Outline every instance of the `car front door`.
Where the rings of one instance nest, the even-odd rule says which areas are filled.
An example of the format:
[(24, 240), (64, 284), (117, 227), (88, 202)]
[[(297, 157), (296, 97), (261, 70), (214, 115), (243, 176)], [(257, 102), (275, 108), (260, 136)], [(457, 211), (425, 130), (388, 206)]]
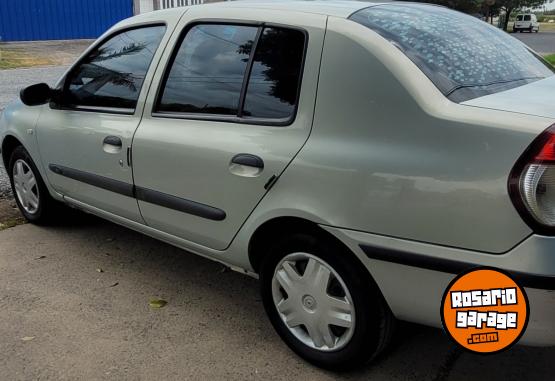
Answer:
[(149, 70), (151, 63), (158, 59), (156, 53), (168, 29), (166, 25), (156, 23), (118, 31), (105, 38), (87, 53), (68, 73), (63, 81), (53, 102), (43, 110), (37, 128), (37, 135), (42, 160), (50, 183), (54, 189), (68, 198), (132, 220), (142, 222), (136, 200), (133, 196), (133, 177), (127, 152), (141, 117), (150, 79), (155, 69)]
[(201, 8), (191, 8), (182, 21), (182, 33), (176, 33), (173, 51), (167, 50), (162, 60), (169, 62), (155, 76), (154, 83), (160, 82), (159, 88), (152, 91), (147, 100), (145, 114), (134, 138), (132, 150), (136, 193), (142, 215), (149, 226), (212, 249), (223, 250), (228, 246), (246, 219), (307, 140), (311, 128), (326, 21), (325, 16), (293, 13), (268, 13), (268, 23), (240, 21), (245, 20), (261, 20), (267, 12), (260, 10), (229, 10), (224, 15)]

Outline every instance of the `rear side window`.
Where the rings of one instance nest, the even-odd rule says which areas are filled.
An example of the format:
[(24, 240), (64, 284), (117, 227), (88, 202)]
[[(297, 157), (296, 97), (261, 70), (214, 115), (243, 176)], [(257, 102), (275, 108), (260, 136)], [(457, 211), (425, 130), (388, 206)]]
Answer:
[(145, 77), (153, 57), (166, 30), (166, 26), (152, 26), (128, 30), (115, 35), (94, 49), (70, 72), (65, 82), (62, 103), (67, 106), (76, 107), (111, 109), (129, 112), (134, 112)]
[(230, 115), (237, 115), (243, 82), (249, 59), (250, 51), (258, 32), (258, 27), (223, 25), (197, 25), (190, 29), (181, 44), (165, 82), (165, 86), (157, 111), (188, 113), (196, 113)]
[(272, 28), (265, 28), (261, 37), (254, 58), (254, 62), (247, 90), (243, 114), (246, 117), (277, 119), (288, 119), (293, 115), (295, 107), (298, 101), (298, 88), (301, 75), (305, 38), (302, 32), (295, 30)]
[(461, 102), (521, 86), (553, 75), (555, 69), (531, 52), (523, 43), (482, 21), (470, 16), (441, 7), (415, 4), (390, 4), (374, 6), (364, 9), (351, 16), (352, 20), (370, 28), (388, 40), (407, 55), (438, 88), (447, 97), (455, 102)]
[(305, 48), (305, 33), (296, 30), (284, 28), (241, 25), (200, 24), (190, 28), (181, 42), (165, 75), (154, 112), (159, 114), (174, 115), (195, 118), (233, 117), (237, 121), (253, 121), (262, 120), (279, 123), (291, 122), (296, 112)]

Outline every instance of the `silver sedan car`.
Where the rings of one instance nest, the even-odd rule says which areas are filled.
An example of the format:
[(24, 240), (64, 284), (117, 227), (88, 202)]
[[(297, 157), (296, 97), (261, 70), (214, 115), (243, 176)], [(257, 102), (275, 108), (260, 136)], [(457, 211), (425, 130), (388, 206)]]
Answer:
[(260, 278), (263, 305), (276, 331), (297, 354), (322, 367), (346, 370), (376, 357), (389, 343), (397, 319), (441, 327), (440, 306), (445, 288), (457, 274), (476, 266), (492, 266), (510, 273), (527, 290), (532, 315), (521, 344), (555, 346), (555, 69), (514, 38), (477, 19), (441, 7), (401, 2), (307, 1), (265, 1), (212, 4), (148, 13), (120, 22), (98, 39), (52, 88), (42, 83), (22, 90), (21, 99), (5, 109), (0, 121), (1, 151), (20, 210), (31, 223), (46, 224), (58, 215), (63, 204), (91, 213)]

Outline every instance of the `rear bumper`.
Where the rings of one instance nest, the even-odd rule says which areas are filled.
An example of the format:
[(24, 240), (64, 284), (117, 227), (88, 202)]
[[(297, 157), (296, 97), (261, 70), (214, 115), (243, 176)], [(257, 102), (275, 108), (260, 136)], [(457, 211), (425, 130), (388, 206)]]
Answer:
[(520, 343), (535, 346), (555, 346), (555, 291), (551, 291), (525, 288), (527, 293), (530, 305), (530, 318), (527, 330)]
[(491, 266), (509, 272), (526, 291), (529, 299), (530, 307), (530, 318), (527, 330), (520, 343), (535, 346), (555, 346), (555, 238), (533, 235), (510, 251), (503, 254), (489, 254), (398, 239), (342, 229), (323, 227), (350, 247), (365, 265), (377, 283), (395, 316), (399, 319), (441, 328), (440, 307), (443, 293), (455, 276), (468, 269), (483, 266)]

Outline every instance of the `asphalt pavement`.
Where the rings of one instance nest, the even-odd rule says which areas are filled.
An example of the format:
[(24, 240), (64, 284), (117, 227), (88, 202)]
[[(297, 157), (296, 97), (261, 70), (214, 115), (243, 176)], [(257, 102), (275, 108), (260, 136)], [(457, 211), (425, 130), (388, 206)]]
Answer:
[(547, 54), (555, 53), (555, 32), (542, 32), (538, 33), (515, 33), (511, 35), (520, 40), (529, 46), (534, 50), (542, 55)]
[[(375, 362), (358, 371), (338, 375), (311, 366), (292, 353), (275, 333), (266, 317), (258, 292), (258, 281), (227, 270), (220, 265), (118, 226), (91, 217), (68, 219), (65, 226), (42, 227), (26, 224), (0, 232), (0, 378), (4, 380), (154, 380), (439, 380), (548, 380), (555, 372), (555, 349), (516, 347), (504, 353), (491, 356), (472, 355), (456, 348), (442, 331), (403, 323), (392, 348)], [(159, 298), (169, 302), (162, 310), (149, 307), (150, 298)]]

